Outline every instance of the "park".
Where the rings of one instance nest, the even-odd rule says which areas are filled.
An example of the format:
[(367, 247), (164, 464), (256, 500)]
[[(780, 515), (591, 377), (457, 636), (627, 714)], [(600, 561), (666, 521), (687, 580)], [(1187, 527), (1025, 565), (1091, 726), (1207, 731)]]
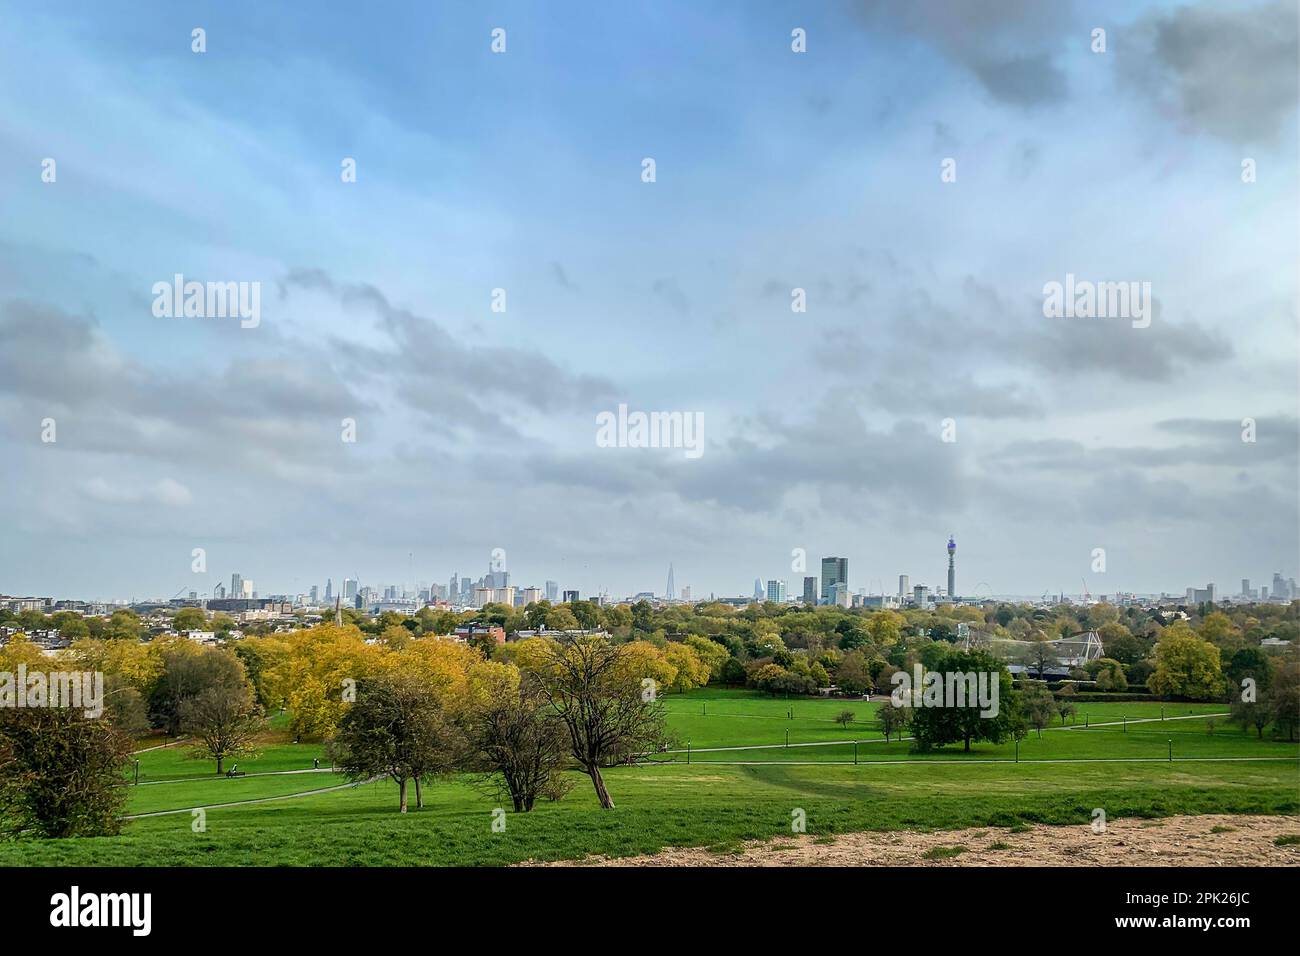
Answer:
[(239, 759), (243, 777), (219, 776), (178, 742), (152, 743), (133, 756), (124, 828), (115, 836), (0, 843), (0, 866), (273, 865), (313, 866), (495, 865), (654, 853), (668, 847), (702, 847), (717, 855), (733, 852), (742, 842), (790, 836), (792, 809), (805, 811), (807, 834), (819, 840), (857, 831), (940, 830), (966, 827), (1087, 826), (1099, 806), (1110, 820), (1192, 814), (1297, 815), (1300, 809), (1296, 783), (1300, 760), (1295, 744), (1256, 735), (1229, 723), (1221, 703), (1081, 703), (1072, 718), (1015, 741), (914, 753), (907, 740), (884, 740), (874, 715), (888, 700), (785, 698), (750, 690), (706, 687), (661, 698), (668, 728), (679, 745), (606, 770), (605, 778), (619, 805), (603, 812), (589, 787), (578, 785), (554, 800), (541, 800), (532, 813), (506, 813), (504, 829), (493, 829), (493, 811), (509, 802), (473, 775), (451, 774), (425, 786), (423, 809), (394, 814), (396, 786), (390, 780), (353, 784), (332, 771), (321, 743), (294, 743), (285, 714), (274, 715), (254, 757)]

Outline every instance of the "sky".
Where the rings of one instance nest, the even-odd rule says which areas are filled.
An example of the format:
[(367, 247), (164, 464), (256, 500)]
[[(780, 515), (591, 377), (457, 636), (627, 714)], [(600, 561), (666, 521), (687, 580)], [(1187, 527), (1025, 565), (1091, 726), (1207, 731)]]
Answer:
[[(626, 594), (665, 589), (668, 565), (695, 596), (751, 594), (755, 578), (787, 580), (795, 593), (825, 554), (848, 557), (850, 590), (895, 592), (898, 574), (940, 588), (953, 534), (960, 594), (1175, 592), (1214, 581), (1222, 594), (1300, 574), (1297, 341), (1297, 5), (1292, 2), (843, 2), (397, 3), (1, 3), (0, 21), (0, 594), (109, 599), (206, 592), (238, 571), (263, 593), (299, 593), (349, 576), (379, 587), (481, 576), (498, 548), (515, 584)], [(1044, 316), (1044, 286), (1067, 279), (1151, 283), (1152, 320)], [(598, 444), (596, 418), (619, 407), (702, 416), (703, 453)], [(261, 320), (155, 315), (154, 283), (259, 282)]]

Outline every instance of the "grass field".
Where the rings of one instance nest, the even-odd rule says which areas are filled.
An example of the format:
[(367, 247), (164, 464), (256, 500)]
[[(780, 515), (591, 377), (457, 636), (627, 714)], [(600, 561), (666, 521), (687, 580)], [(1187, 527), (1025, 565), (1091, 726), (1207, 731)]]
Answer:
[[(725, 852), (742, 840), (789, 834), (792, 811), (804, 810), (809, 834), (891, 829), (1090, 822), (1093, 807), (1103, 807), (1110, 818), (1191, 813), (1300, 813), (1300, 746), (1247, 736), (1220, 717), (1210, 735), (1204, 715), (1221, 709), (1213, 705), (1166, 705), (1163, 723), (1158, 703), (1082, 705), (1074, 728), (1047, 730), (1014, 746), (977, 744), (968, 756), (952, 746), (924, 756), (909, 754), (907, 743), (882, 742), (867, 717), (878, 703), (772, 699), (741, 691), (706, 690), (665, 700), (672, 730), (693, 744), (689, 766), (683, 754), (657, 755), (664, 763), (610, 769), (606, 778), (618, 808), (601, 812), (585, 776), (561, 802), (544, 802), (530, 814), (507, 814), (505, 832), (492, 832), (492, 813), (502, 798), (463, 778), (427, 786), (425, 809), (397, 815), (396, 787), (388, 782), (206, 812), (206, 832), (194, 832), (189, 808), (296, 794), (344, 783), (332, 773), (285, 773), (309, 769), (321, 747), (270, 739), (258, 758), (238, 760), (249, 776), (227, 780), (177, 746), (140, 754), (141, 786), (130, 788), (127, 812), (186, 811), (131, 821), (119, 837), (0, 844), (0, 865), (493, 865), (532, 859), (571, 859), (589, 853), (650, 853), (669, 845), (708, 846)], [(785, 748), (786, 729), (793, 744), (862, 739), (856, 767), (851, 744)], [(833, 717), (847, 708), (860, 719), (845, 729)], [(765, 749), (698, 752), (699, 747), (760, 747)], [(1123, 717), (1154, 722), (1097, 727)], [(1166, 760), (1171, 739), (1175, 761)]]

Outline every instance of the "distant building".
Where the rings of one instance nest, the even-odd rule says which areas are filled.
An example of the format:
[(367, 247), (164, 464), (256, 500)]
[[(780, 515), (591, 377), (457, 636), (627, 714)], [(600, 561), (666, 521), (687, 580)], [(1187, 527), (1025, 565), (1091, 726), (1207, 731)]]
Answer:
[(787, 586), (785, 581), (768, 580), (766, 590), (766, 600), (770, 602), (779, 603), (786, 602)]
[(688, 585), (682, 587), (680, 599), (684, 602), (688, 603), (692, 601), (692, 588)]
[(557, 602), (559, 595), (559, 590), (557, 582), (551, 580), (547, 580), (544, 585), (545, 589), (545, 599), (549, 601), (553, 604)]
[(835, 557), (824, 557), (821, 562), (821, 599), (828, 603), (838, 603), (834, 597), (836, 585), (845, 584), (847, 594), (847, 581), (848, 575), (847, 558)]
[(837, 582), (833, 587), (829, 596), (829, 603), (840, 607), (847, 608), (851, 606), (851, 596), (848, 589), (848, 585), (843, 582)]
[(910, 576), (906, 574), (899, 575), (898, 596), (905, 601), (909, 597), (911, 592), (910, 581)]
[(955, 541), (951, 535), (947, 543), (948, 564), (947, 575), (947, 595), (950, 600), (956, 600), (955, 577), (955, 556), (956, 546)]
[(455, 640), (468, 642), (470, 639), (486, 637), (497, 644), (503, 644), (507, 641), (504, 629), (498, 625), (476, 624), (471, 624), (466, 626), (456, 627), (455, 632)]
[(930, 588), (925, 585), (918, 585), (913, 588), (913, 602), (919, 606), (925, 606), (931, 602)]
[(803, 591), (802, 595), (803, 603), (807, 605), (816, 605), (818, 600), (817, 583), (817, 576), (805, 576), (803, 580)]
[(563, 593), (563, 603), (574, 603), (579, 601), (580, 599), (578, 590), (565, 590)]

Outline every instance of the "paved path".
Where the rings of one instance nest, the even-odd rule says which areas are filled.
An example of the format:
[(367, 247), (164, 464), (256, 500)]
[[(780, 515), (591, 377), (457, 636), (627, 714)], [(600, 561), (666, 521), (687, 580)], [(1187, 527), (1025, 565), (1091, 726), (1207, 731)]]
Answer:
[(330, 768), (306, 768), (302, 769), (279, 771), (269, 771), (246, 773), (236, 778), (225, 778), (224, 773), (220, 775), (214, 774), (201, 777), (176, 778), (147, 781), (131, 786), (144, 786), (213, 781), (221, 779), (248, 779), (267, 776), (290, 775), (335, 772)]
[[(799, 747), (838, 746), (858, 744), (887, 743), (883, 738), (866, 738), (854, 741), (854, 739), (783, 744), (749, 745), (724, 747), (698, 748), (660, 751), (659, 754), (676, 754), (755, 750), (764, 749), (782, 749)], [(1044, 731), (1056, 731), (1085, 730), (1129, 724), (1136, 724), (1214, 718), (1231, 716), (1227, 713), (1216, 713), (1164, 718), (1135, 718), (1126, 722), (1122, 720), (1092, 723), (1088, 726), (1076, 725), (1046, 727)], [(913, 737), (901, 737), (889, 742), (910, 741)]]
[(347, 783), (336, 786), (289, 794), (194, 807), (150, 812), (138, 814), (126, 815), (123, 819), (132, 820), (188, 813), (198, 810), (221, 809), (304, 797), (328, 793), (356, 787), (366, 783), (370, 783), (379, 778)]

